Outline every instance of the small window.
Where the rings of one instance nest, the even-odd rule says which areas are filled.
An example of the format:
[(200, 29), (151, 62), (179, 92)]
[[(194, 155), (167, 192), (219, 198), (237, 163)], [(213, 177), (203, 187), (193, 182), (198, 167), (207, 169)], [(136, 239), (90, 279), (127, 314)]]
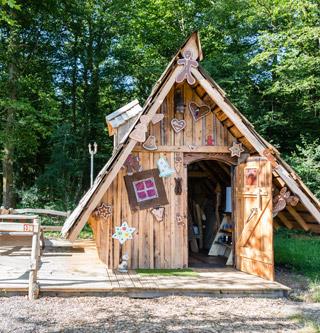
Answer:
[(139, 202), (156, 198), (158, 198), (158, 193), (156, 188), (155, 181), (153, 177), (151, 177), (146, 179), (138, 181), (134, 181), (133, 184), (136, 196), (137, 203), (138, 202)]
[(128, 195), (129, 203), (132, 210), (143, 209), (151, 208), (160, 205), (164, 205), (168, 204), (168, 202), (162, 178), (159, 177), (159, 169), (152, 169), (148, 170), (134, 173), (134, 174), (125, 176), (124, 178)]

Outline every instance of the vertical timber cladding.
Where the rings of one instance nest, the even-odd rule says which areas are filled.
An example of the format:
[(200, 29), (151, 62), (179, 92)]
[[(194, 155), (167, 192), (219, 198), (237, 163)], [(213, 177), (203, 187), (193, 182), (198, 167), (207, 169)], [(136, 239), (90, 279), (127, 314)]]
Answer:
[(236, 231), (236, 267), (240, 270), (252, 274), (257, 275), (270, 280), (274, 279), (273, 237), (272, 198), (272, 167), (270, 162), (262, 157), (249, 157), (247, 161), (237, 166), (236, 171), (235, 185), (236, 189), (235, 221)]
[[(93, 221), (95, 236), (100, 259), (111, 268), (117, 268), (123, 254), (128, 252), (130, 269), (141, 268), (180, 268), (187, 267), (188, 263), (187, 203), (187, 166), (183, 166), (183, 160), (179, 173), (167, 178), (163, 178), (165, 189), (169, 204), (165, 206), (165, 215), (163, 221), (159, 222), (155, 220), (149, 209), (133, 211), (129, 207), (127, 192), (123, 178), (126, 174), (126, 169), (122, 168), (101, 201), (112, 205), (113, 213), (108, 222), (99, 221)], [(175, 86), (171, 89), (166, 98), (157, 112), (164, 114), (164, 119), (156, 124), (150, 123), (146, 137), (154, 134), (158, 148), (154, 151), (144, 150), (140, 144), (133, 150), (133, 154), (139, 156), (143, 170), (149, 170), (157, 167), (157, 160), (161, 157), (165, 157), (171, 167), (175, 168), (175, 158), (179, 155), (183, 159), (183, 153), (162, 150), (161, 146), (169, 147), (186, 146), (206, 146), (208, 135), (212, 138), (215, 146), (230, 146), (235, 139), (221, 123), (212, 112), (198, 121), (194, 121), (188, 107), (189, 102), (193, 101), (200, 105), (207, 104), (213, 108), (214, 104), (200, 88), (194, 89), (185, 83), (178, 86), (183, 95), (185, 108), (183, 113), (175, 112), (174, 100)], [(129, 226), (136, 228), (133, 239), (126, 241), (122, 247), (117, 240), (111, 238), (116, 226), (120, 226), (125, 219)], [(186, 126), (182, 132), (175, 133), (170, 124), (173, 118), (186, 120)], [(177, 196), (174, 192), (175, 177), (182, 177), (182, 194)], [(183, 223), (178, 224), (176, 219), (177, 215), (183, 217)]]

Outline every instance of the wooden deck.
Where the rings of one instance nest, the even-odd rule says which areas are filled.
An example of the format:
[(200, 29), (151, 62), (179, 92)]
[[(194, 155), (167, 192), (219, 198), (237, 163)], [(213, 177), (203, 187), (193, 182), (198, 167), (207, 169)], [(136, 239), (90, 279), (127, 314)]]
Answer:
[[(46, 248), (41, 259), (41, 266), (39, 271), (40, 295), (77, 295), (82, 294), (89, 295), (93, 294), (106, 295), (125, 295), (133, 297), (153, 297), (169, 295), (187, 295), (208, 296), (213, 295), (278, 297), (285, 296), (290, 289), (276, 282), (270, 282), (255, 276), (243, 273), (231, 268), (203, 269), (195, 269), (199, 274), (194, 277), (152, 276), (142, 276), (133, 271), (126, 274), (116, 272), (108, 269), (99, 261), (94, 242), (90, 241), (83, 241), (72, 244), (66, 241), (47, 241)], [(0, 294), (4, 295), (22, 293), (27, 293), (28, 278), (29, 274), (28, 270), (30, 253), (30, 247), (25, 246), (26, 241), (22, 236), (18, 243), (14, 238), (15, 246), (10, 245), (13, 240), (7, 237), (0, 236)]]

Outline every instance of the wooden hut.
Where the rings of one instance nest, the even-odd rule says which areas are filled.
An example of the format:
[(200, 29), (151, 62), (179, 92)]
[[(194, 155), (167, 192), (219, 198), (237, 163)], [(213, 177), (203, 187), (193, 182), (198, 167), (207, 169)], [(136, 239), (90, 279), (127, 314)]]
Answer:
[(62, 232), (69, 240), (75, 240), (84, 225), (89, 222), (93, 230), (100, 259), (110, 268), (118, 268), (124, 254), (128, 255), (129, 268), (187, 268), (195, 260), (233, 265), (240, 270), (272, 280), (274, 276), (273, 228), (281, 225), (290, 229), (295, 228), (320, 233), (320, 204), (294, 171), (281, 159), (278, 151), (258, 134), (250, 123), (227, 98), (224, 91), (213, 81), (198, 63), (203, 57), (198, 33), (193, 33), (174, 57), (154, 87), (143, 107), (136, 100), (107, 116), (108, 133), (114, 136), (114, 149), (112, 157), (101, 171), (92, 186), (66, 221)]

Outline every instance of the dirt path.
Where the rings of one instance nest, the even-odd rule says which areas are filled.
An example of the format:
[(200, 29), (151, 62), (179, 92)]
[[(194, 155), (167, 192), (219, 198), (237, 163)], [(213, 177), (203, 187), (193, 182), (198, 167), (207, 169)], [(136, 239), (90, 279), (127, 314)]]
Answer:
[(316, 332), (316, 323), (320, 326), (320, 304), (304, 303), (299, 303), (284, 299), (223, 298), (196, 298), (175, 296), (155, 299), (131, 299), (124, 297), (82, 297), (66, 298), (46, 297), (33, 302), (28, 301), (25, 297), (0, 298), (0, 332), (87, 332), (149, 332), (188, 332), (192, 333), (201, 332)]

